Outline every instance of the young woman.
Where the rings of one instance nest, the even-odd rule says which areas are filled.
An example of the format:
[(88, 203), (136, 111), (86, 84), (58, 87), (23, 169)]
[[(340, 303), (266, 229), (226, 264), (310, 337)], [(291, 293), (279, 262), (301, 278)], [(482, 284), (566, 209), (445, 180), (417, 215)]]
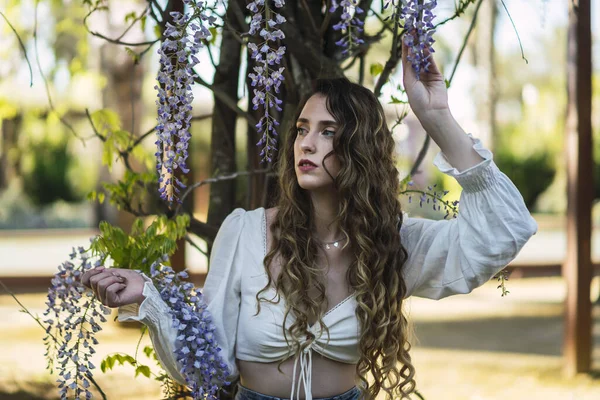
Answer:
[[(373, 399), (384, 390), (394, 399), (407, 398), (414, 390), (414, 370), (409, 353), (407, 322), (402, 310), (403, 300), (411, 295), (437, 299), (459, 293), (468, 293), (488, 280), (515, 258), (537, 227), (516, 187), (494, 164), (491, 152), (483, 147), (480, 141), (464, 132), (449, 113), (445, 83), (435, 64), (417, 80), (403, 53), (405, 87), (412, 110), (441, 150), (433, 162), (441, 171), (456, 178), (463, 188), (458, 219), (438, 221), (406, 217), (398, 199), (399, 175), (394, 163), (394, 143), (379, 102), (372, 92), (345, 79), (321, 80), (302, 109), (284, 147), (279, 166), (279, 199), (273, 209), (234, 210), (222, 224), (212, 250), (209, 272), (203, 292), (216, 326), (216, 337), (233, 378), (239, 378), (236, 399), (268, 400), (279, 399)], [(139, 320), (147, 325), (160, 361), (173, 378), (185, 384), (174, 357), (175, 337), (167, 307), (148, 278), (132, 270), (98, 268), (85, 274), (82, 279), (106, 306), (119, 307), (119, 320)]]

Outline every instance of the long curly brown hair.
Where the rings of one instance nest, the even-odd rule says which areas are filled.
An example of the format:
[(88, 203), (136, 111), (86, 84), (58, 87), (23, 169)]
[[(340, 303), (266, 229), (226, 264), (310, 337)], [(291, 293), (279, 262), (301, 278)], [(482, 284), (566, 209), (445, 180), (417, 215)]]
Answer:
[[(333, 140), (333, 150), (325, 158), (336, 155), (342, 168), (333, 183), (340, 197), (339, 212), (335, 221), (341, 228), (353, 253), (353, 261), (347, 271), (347, 281), (355, 293), (357, 303), (356, 314), (361, 326), (359, 346), (360, 358), (356, 368), (357, 375), (362, 382), (361, 389), (367, 398), (374, 399), (382, 389), (391, 399), (404, 399), (415, 390), (414, 370), (409, 353), (408, 323), (402, 308), (406, 287), (402, 274), (407, 253), (401, 242), (400, 232), (403, 216), (399, 199), (399, 175), (395, 165), (394, 155), (395, 144), (386, 122), (382, 106), (371, 91), (344, 78), (318, 80), (313, 94), (323, 94), (326, 98), (327, 109), (339, 125)], [(297, 318), (289, 329), (297, 354), (304, 349), (297, 337), (313, 337), (307, 330), (309, 315), (318, 316), (318, 323), (327, 331), (323, 320), (322, 304), (327, 301), (322, 269), (316, 263), (318, 244), (311, 235), (314, 227), (312, 216), (314, 210), (308, 192), (299, 186), (296, 175), (294, 153), (295, 123), (288, 134), (279, 163), (279, 191), (276, 203), (278, 211), (271, 226), (273, 246), (264, 259), (269, 283), (256, 295), (259, 313), (261, 301), (273, 301), (259, 296), (273, 284), (269, 266), (274, 259), (283, 260), (280, 273), (275, 283), (276, 290), (286, 300), (284, 327), (290, 312)], [(309, 289), (316, 290), (317, 297), (309, 297)], [(285, 339), (290, 342), (284, 328)], [(369, 384), (369, 373), (373, 382)]]

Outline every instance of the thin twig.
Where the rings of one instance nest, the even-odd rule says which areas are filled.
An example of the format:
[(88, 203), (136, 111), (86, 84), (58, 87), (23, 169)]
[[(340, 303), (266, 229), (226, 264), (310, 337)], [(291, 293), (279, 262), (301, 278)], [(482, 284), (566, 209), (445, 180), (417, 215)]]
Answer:
[(505, 0), (501, 0), (501, 2), (507, 14), (515, 32), (518, 40), (521, 52), (522, 57), (528, 65), (528, 61), (524, 54), (524, 50), (522, 44), (518, 31), (510, 13), (504, 1)]
[(463, 53), (466, 47), (471, 34), (474, 29), (476, 25), (478, 13), (481, 6), (484, 0), (479, 0), (475, 9), (471, 23), (463, 41), (462, 45), (458, 54), (455, 62), (448, 82), (451, 83), (453, 79)]
[(329, 26), (330, 21), (332, 17), (332, 13), (328, 10), (331, 8), (331, 0), (327, 0), (326, 3), (326, 12), (325, 17), (321, 25), (320, 31), (320, 35), (322, 39), (325, 35)]
[(147, 330), (147, 327), (144, 325), (142, 325), (141, 334), (136, 346), (136, 351), (135, 349), (134, 357), (136, 364), (138, 364), (137, 357), (139, 349), (139, 347), (143, 338), (144, 337)]
[(251, 126), (255, 126), (257, 123), (256, 119), (250, 114), (239, 107), (237, 105), (236, 101), (235, 101), (221, 91), (219, 90), (215, 90), (214, 85), (210, 84), (200, 77), (196, 71), (195, 73), (194, 82), (198, 83), (204, 86), (212, 91), (216, 97), (237, 114), (245, 118)]
[(141, 16), (136, 17), (133, 21), (124, 31), (116, 40), (121, 40), (137, 22), (140, 20), (148, 13), (150, 6), (149, 6), (139, 15)]
[(455, 13), (450, 17), (447, 18), (441, 22), (435, 25), (435, 29), (457, 18), (463, 14), (467, 9), (470, 5), (474, 4), (476, 0), (468, 0), (460, 4), (458, 8), (455, 9)]
[[(0, 285), (21, 307), (23, 312), (32, 317), (35, 321), (57, 345), (61, 346), (65, 343), (58, 340), (51, 332), (47, 331), (47, 327), (42, 324), (39, 317), (35, 316), (28, 310), (26, 306), (21, 303), (13, 292), (0, 280)], [(107, 399), (106, 395), (98, 384), (93, 378), (89, 371), (85, 376), (89, 379), (99, 392), (104, 400)]]
[[(106, 142), (107, 141), (107, 137), (103, 136), (99, 132), (95, 126), (92, 119), (90, 114), (89, 109), (86, 108), (86, 115), (91, 126), (95, 134), (102, 142)], [(129, 152), (126, 150), (122, 150), (124, 151), (119, 150), (118, 154), (122, 159), (125, 165), (130, 171), (134, 172), (133, 168), (130, 163), (129, 160)]]
[(125, 151), (125, 152), (129, 152), (130, 151), (138, 145), (147, 137), (152, 134), (156, 130), (156, 126), (154, 126), (145, 133), (137, 138)]
[(29, 59), (27, 53), (26, 49), (20, 36), (5, 15), (5, 14), (0, 11), (0, 14), (15, 34), (19, 42), (20, 46), (22, 50), (30, 72), (30, 87), (34, 86), (33, 85), (33, 76), (32, 67)]
[(204, 185), (217, 182), (230, 180), (242, 176), (267, 173), (273, 171), (269, 167), (268, 168), (250, 171), (240, 171), (228, 174), (218, 176), (213, 178), (209, 178), (199, 182), (187, 187), (185, 191), (180, 198), (181, 203), (177, 205), (176, 209), (174, 214), (177, 215), (180, 208), (186, 197), (195, 189)]
[(56, 113), (61, 123), (67, 127), (73, 134), (79, 141), (80, 139), (85, 148), (85, 140), (88, 138), (83, 138), (79, 136), (72, 126), (72, 125), (67, 122), (56, 110), (51, 97), (49, 84), (41, 66), (38, 48), (37, 32), (38, 14), (38, 10), (39, 0), (36, 0), (34, 10), (34, 29), (33, 33), (34, 43), (34, 48), (36, 59), (37, 66), (45, 86), (47, 96), (49, 104), (51, 110)]
[(207, 252), (203, 250), (193, 241), (189, 235), (190, 234), (186, 234), (184, 238), (185, 238), (186, 241), (202, 254), (205, 256), (208, 256)]
[(138, 42), (125, 42), (119, 39), (110, 38), (104, 35), (97, 32), (92, 31), (89, 27), (87, 23), (87, 19), (96, 11), (104, 9), (106, 7), (97, 7), (93, 9), (84, 17), (83, 22), (85, 28), (87, 32), (94, 36), (98, 37), (107, 41), (114, 44), (129, 46), (135, 47), (149, 45), (154, 44), (160, 41), (160, 38), (152, 41)]
[(392, 46), (389, 58), (385, 64), (384, 68), (379, 77), (374, 88), (374, 94), (378, 97), (380, 96), (383, 85), (387, 82), (392, 71), (397, 65), (399, 60), (398, 53), (398, 41), (401, 40), (404, 30), (398, 35), (399, 23), (399, 17), (401, 10), (402, 2), (398, 1), (393, 14), (392, 19), (394, 24)]
[(303, 8), (304, 8), (308, 16), (308, 18), (311, 24), (311, 26), (314, 32), (315, 32), (318, 36), (320, 32), (312, 15), (311, 10), (310, 10), (306, 1), (307, 0), (301, 0)]
[(375, 11), (374, 10), (370, 10), (379, 20), (382, 24), (383, 28), (382, 26), (381, 32), (386, 30), (392, 33), (394, 32), (393, 28), (387, 23), (386, 19), (385, 19), (379, 14)]

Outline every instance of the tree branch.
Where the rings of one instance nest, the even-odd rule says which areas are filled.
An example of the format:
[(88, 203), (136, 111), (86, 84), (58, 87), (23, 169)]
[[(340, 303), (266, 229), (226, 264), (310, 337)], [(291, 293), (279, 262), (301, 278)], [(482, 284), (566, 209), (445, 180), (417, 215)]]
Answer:
[(218, 176), (213, 178), (209, 178), (198, 182), (190, 186), (188, 186), (180, 198), (181, 203), (176, 206), (175, 213), (176, 214), (180, 211), (181, 205), (189, 194), (191, 192), (195, 189), (204, 185), (224, 181), (231, 180), (241, 176), (245, 176), (250, 175), (268, 173), (273, 171), (269, 168), (251, 171), (240, 171), (228, 174)]
[[(339, 77), (344, 76), (341, 67), (332, 59), (323, 54), (318, 46), (314, 46), (313, 43), (305, 41), (303, 36), (297, 28), (292, 23), (286, 23), (279, 26), (285, 35), (287, 44), (286, 48), (289, 53), (294, 55), (301, 65), (309, 71), (312, 77), (324, 76), (335, 76)], [(285, 6), (283, 12), (288, 20), (292, 17), (288, 13), (285, 13)]]
[(452, 81), (463, 53), (466, 47), (471, 34), (475, 27), (479, 10), (484, 0), (479, 0), (475, 9), (473, 17), (471, 23), (463, 41), (462, 45), (458, 54), (455, 62), (449, 79), (448, 80), (449, 84)]
[(398, 43), (401, 39), (404, 31), (398, 34), (399, 26), (399, 18), (402, 6), (402, 2), (398, 1), (393, 14), (392, 19), (394, 24), (392, 45), (389, 58), (386, 62), (383, 70), (378, 79), (374, 88), (374, 92), (377, 98), (381, 95), (381, 90), (384, 84), (387, 82), (392, 71), (397, 65), (400, 58), (398, 54)]
[(30, 87), (34, 86), (33, 85), (33, 76), (32, 67), (29, 59), (27, 53), (26, 49), (20, 36), (14, 27), (10, 22), (5, 15), (5, 14), (0, 11), (0, 14), (4, 19), (16, 36), (18, 40), (20, 46), (23, 52), (26, 61), (29, 68), (30, 76)]
[(191, 216), (190, 223), (188, 230), (188, 232), (192, 233), (210, 242), (214, 241), (217, 234), (219, 228), (211, 226), (204, 222), (202, 222)]
[(91, 31), (87, 23), (87, 19), (96, 11), (104, 9), (105, 7), (95, 7), (84, 17), (83, 22), (85, 28), (87, 32), (94, 36), (98, 37), (107, 41), (114, 44), (129, 46), (135, 47), (138, 46), (152, 45), (160, 41), (160, 38), (153, 41), (139, 42), (132, 42), (134, 43), (120, 41), (120, 39), (126, 32), (122, 33), (124, 34), (118, 37), (120, 38), (114, 39), (110, 38), (101, 34), (97, 32)]
[(214, 86), (205, 81), (200, 77), (198, 73), (194, 71), (195, 73), (194, 82), (198, 83), (213, 91), (214, 95), (226, 105), (233, 110), (240, 116), (245, 118), (251, 125), (256, 125), (258, 121), (257, 121), (249, 114), (245, 111), (238, 107), (236, 102), (228, 96), (221, 92), (222, 91), (215, 90)]

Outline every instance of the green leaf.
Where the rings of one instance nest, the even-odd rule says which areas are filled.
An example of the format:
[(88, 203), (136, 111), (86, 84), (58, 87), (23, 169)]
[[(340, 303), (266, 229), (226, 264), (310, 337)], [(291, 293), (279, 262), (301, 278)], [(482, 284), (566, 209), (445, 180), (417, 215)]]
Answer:
[(99, 194), (98, 192), (97, 198), (98, 196), (98, 201), (100, 204), (104, 204), (103, 203), (105, 199), (105, 193), (101, 192)]
[(91, 114), (91, 119), (99, 133), (105, 136), (113, 131), (120, 129), (121, 125), (121, 121), (119, 115), (115, 112), (109, 109), (101, 109), (96, 111)]
[(384, 68), (384, 67), (381, 63), (377, 62), (370, 65), (370, 73), (373, 77), (377, 76), (381, 74)]
[(391, 101), (387, 104), (406, 104), (407, 102), (397, 98), (396, 97), (392, 95), (391, 97)]
[(141, 163), (143, 163), (148, 170), (152, 170), (156, 164), (156, 160), (152, 154), (142, 146), (137, 145), (131, 150), (131, 154), (133, 158)]
[(127, 23), (131, 20), (132, 21), (136, 19), (136, 15), (135, 11), (129, 12), (131, 13), (126, 14), (125, 19), (125, 23)]
[(104, 143), (102, 155), (102, 164), (107, 166), (110, 172), (112, 169), (112, 164), (114, 156), (115, 150), (114, 141), (111, 137), (104, 142)]
[(125, 52), (126, 50), (127, 54), (131, 56), (135, 64), (139, 64), (138, 63), (140, 59), (140, 55), (130, 48), (129, 47), (125, 47)]
[(404, 177), (400, 183), (400, 187), (401, 191), (405, 191), (408, 184), (408, 182), (410, 182), (412, 178), (412, 177), (409, 173), (405, 178)]
[(446, 88), (449, 88), (451, 83), (450, 82), (448, 79), (445, 79), (445, 82)]
[(145, 346), (143, 350), (143, 351), (146, 355), (149, 359), (154, 351), (154, 349), (150, 346)]
[(209, 42), (212, 46), (213, 45), (216, 43), (217, 35), (217, 28), (215, 27), (210, 27), (209, 30), (211, 34), (211, 38)]
[(113, 366), (114, 366), (115, 360), (114, 356), (108, 355), (101, 363), (101, 368), (103, 372), (110, 370), (112, 370)]
[(156, 38), (161, 38), (162, 36), (162, 31), (159, 23), (154, 26), (154, 31)]
[(146, 24), (147, 18), (147, 16), (145, 15), (140, 19), (141, 25), (141, 30), (144, 31), (145, 31)]
[(135, 377), (137, 377), (140, 373), (149, 378), (150, 376), (150, 369), (148, 366), (144, 365), (140, 365), (136, 368), (135, 373)]
[(113, 132), (116, 142), (123, 150), (128, 147), (132, 137), (131, 133), (127, 131), (120, 129), (118, 129)]

